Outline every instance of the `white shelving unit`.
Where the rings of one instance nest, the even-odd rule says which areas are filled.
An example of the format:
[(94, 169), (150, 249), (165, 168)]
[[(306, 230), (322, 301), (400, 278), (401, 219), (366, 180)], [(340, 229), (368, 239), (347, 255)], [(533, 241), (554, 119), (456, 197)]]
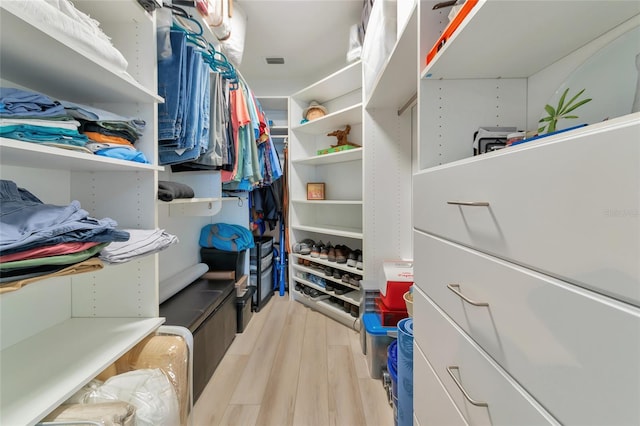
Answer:
[[(363, 159), (364, 145), (362, 119), (362, 64), (357, 61), (291, 96), (289, 113), (290, 141), (289, 191), (291, 200), (289, 210), (289, 233), (292, 245), (306, 238), (332, 245), (344, 244), (353, 250), (363, 248)], [(348, 297), (338, 297), (332, 292), (328, 292), (322, 287), (296, 277), (295, 273), (303, 268), (295, 263), (298, 258), (306, 258), (314, 262), (351, 271), (361, 277), (363, 272), (346, 266), (301, 255), (292, 255), (289, 260), (290, 292), (293, 298), (320, 311), (349, 326), (353, 326), (356, 319), (347, 311), (338, 308), (337, 302), (346, 302), (356, 306), (355, 301), (359, 299), (359, 290)], [(328, 148), (337, 141), (326, 134), (338, 130), (344, 130), (348, 124), (352, 126), (347, 139), (363, 147), (329, 154), (318, 154), (319, 150)], [(316, 101), (327, 108), (328, 112), (325, 116), (306, 122), (302, 122), (302, 113), (311, 101)], [(323, 182), (325, 186), (325, 200), (307, 200), (307, 183)], [(312, 287), (327, 294), (329, 298), (322, 296), (315, 299), (293, 289), (296, 282)], [(319, 276), (324, 274), (306, 267), (305, 272)]]
[[(155, 18), (132, 0), (119, 2), (117, 8), (103, 1), (74, 1), (75, 6), (101, 23), (101, 27), (128, 60), (128, 73), (124, 73), (67, 38), (50, 34), (24, 16), (23, 10), (7, 2), (0, 3), (0, 76), (3, 86), (16, 86), (43, 93), (51, 97), (91, 105), (125, 116), (137, 117), (146, 121), (146, 128), (136, 147), (154, 164), (144, 164), (89, 155), (7, 139), (0, 139), (0, 176), (33, 193), (46, 204), (65, 205), (76, 199), (94, 218), (113, 218), (120, 228), (152, 229), (158, 226), (156, 200), (158, 173), (164, 168), (157, 166), (157, 120), (156, 103), (163, 101), (157, 94)], [(163, 323), (163, 318), (158, 318), (158, 291), (159, 267), (157, 254), (116, 266), (107, 266), (96, 272), (42, 280), (29, 284), (21, 289), (0, 295), (0, 423), (8, 425), (31, 425), (36, 423), (115, 360)]]
[[(633, 424), (640, 423), (638, 373), (640, 318), (638, 259), (638, 220), (613, 220), (611, 206), (638, 206), (640, 166), (637, 160), (640, 113), (630, 113), (570, 131), (473, 157), (473, 134), (480, 126), (511, 126), (534, 131), (546, 102), (585, 61), (622, 35), (640, 27), (640, 3), (631, 2), (584, 1), (554, 2), (480, 0), (428, 65), (425, 57), (447, 24), (446, 10), (431, 10), (436, 1), (418, 2), (418, 48), (419, 74), (417, 123), (419, 136), (417, 151), (419, 171), (413, 175), (413, 212), (415, 267), (414, 316), (414, 402), (415, 419), (418, 424), (509, 424), (513, 419), (532, 424)], [(611, 84), (601, 72), (597, 85)], [(638, 50), (629, 55), (629, 64), (634, 63)], [(434, 338), (446, 343), (433, 346)], [(482, 206), (463, 203), (482, 201)]]

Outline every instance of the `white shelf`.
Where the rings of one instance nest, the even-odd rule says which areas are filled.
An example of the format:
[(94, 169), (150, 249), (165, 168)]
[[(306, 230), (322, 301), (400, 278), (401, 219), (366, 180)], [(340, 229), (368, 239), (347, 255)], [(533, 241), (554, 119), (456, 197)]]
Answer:
[(294, 164), (319, 165), (330, 164), (352, 161), (362, 160), (363, 154), (363, 148), (356, 148), (348, 150), (315, 156), (302, 159), (294, 160), (291, 162)]
[(314, 100), (321, 104), (348, 93), (352, 92), (361, 88), (361, 84), (362, 64), (360, 60), (350, 65), (301, 90), (291, 96), (297, 99), (308, 103)]
[(359, 318), (356, 318), (347, 313), (342, 309), (336, 306), (332, 302), (321, 300), (317, 301), (295, 290), (291, 290), (291, 293), (294, 299), (330, 317), (349, 327), (359, 330), (360, 326), (360, 322)]
[(144, 171), (163, 170), (163, 167), (123, 160), (116, 159), (53, 147), (44, 146), (39, 144), (4, 138), (0, 138), (0, 156), (4, 164), (37, 168), (79, 171)]
[(417, 2), (413, 7), (409, 18), (390, 56), (387, 60), (377, 80), (374, 84), (366, 104), (366, 109), (377, 108), (391, 108), (398, 109), (405, 105), (417, 91), (417, 77), (418, 63), (416, 54), (417, 46)]
[(85, 53), (69, 40), (57, 40), (36, 26), (26, 21), (21, 17), (5, 9), (5, 5), (0, 4), (0, 20), (2, 24), (0, 30), (0, 62), (2, 66), (2, 78), (11, 81), (19, 81), (21, 85), (57, 98), (87, 103), (106, 102), (163, 102), (162, 98), (136, 81), (128, 74), (118, 69), (98, 56), (93, 57)]
[(297, 125), (291, 128), (292, 131), (313, 135), (321, 135), (339, 129), (341, 129), (347, 125), (362, 123), (362, 102), (349, 107), (329, 114), (320, 118)]
[(360, 305), (359, 300), (356, 298), (360, 296), (358, 291), (352, 291), (343, 295), (339, 295), (334, 292), (329, 291), (322, 287), (310, 281), (297, 277), (293, 277), (294, 281), (296, 281), (309, 287), (316, 289), (329, 296), (332, 296), (347, 302), (351, 304), (359, 307)]
[[(332, 276), (326, 276), (323, 271), (319, 271), (309, 267), (299, 264), (295, 264), (292, 266), (296, 269), (319, 276), (328, 280), (352, 289), (354, 290), (358, 290), (361, 288), (359, 286), (355, 286), (348, 283), (344, 283), (341, 279), (337, 279)], [(361, 270), (356, 270), (356, 268), (347, 267), (355, 270), (358, 272), (348, 271), (345, 269), (345, 265), (343, 263), (341, 268), (336, 268), (336, 262), (328, 262), (327, 266), (344, 271), (349, 273), (362, 275), (363, 271)], [(325, 261), (324, 263), (316, 262), (319, 258), (312, 258), (315, 263), (326, 265)], [(304, 256), (300, 255), (298, 256), (304, 259)]]
[(319, 233), (357, 239), (363, 239), (362, 229), (352, 228), (333, 226), (310, 226), (299, 224), (297, 225), (292, 225), (291, 228), (293, 229)]
[(279, 136), (286, 136), (288, 135), (289, 127), (287, 126), (271, 126), (270, 129), (270, 134), (272, 137)]
[(0, 352), (0, 423), (4, 425), (33, 425), (55, 408), (146, 336), (151, 333), (164, 322), (164, 318), (72, 318), (10, 347)]
[(364, 204), (362, 200), (314, 200), (298, 199), (294, 199), (290, 202), (300, 204), (308, 204), (331, 205), (353, 205), (355, 206)]
[[(312, 257), (309, 255), (304, 255), (296, 253), (291, 253), (293, 258), (300, 258), (308, 260), (312, 262), (335, 268), (349, 273), (356, 274), (363, 276), (364, 272), (364, 269), (358, 269), (354, 267), (348, 266), (345, 262), (344, 264), (340, 264), (336, 262), (330, 262), (327, 260)], [(296, 268), (305, 268), (306, 272), (312, 272), (313, 270), (302, 265), (295, 263), (292, 265)], [(359, 288), (349, 284), (343, 283), (339, 280), (335, 281), (341, 283), (344, 285), (355, 289)]]
[[(170, 216), (215, 216), (222, 208), (222, 202), (225, 198), (187, 198), (185, 199), (175, 199), (169, 202), (159, 200), (158, 204), (165, 204), (169, 206), (169, 212)], [(233, 199), (238, 200), (235, 197)]]
[(422, 78), (434, 79), (526, 78), (552, 64), (640, 12), (640, 1), (621, 1), (617, 2), (584, 0), (543, 2), (537, 1), (509, 1), (481, 0), (471, 11), (457, 30), (425, 68), (426, 57), (420, 58)]

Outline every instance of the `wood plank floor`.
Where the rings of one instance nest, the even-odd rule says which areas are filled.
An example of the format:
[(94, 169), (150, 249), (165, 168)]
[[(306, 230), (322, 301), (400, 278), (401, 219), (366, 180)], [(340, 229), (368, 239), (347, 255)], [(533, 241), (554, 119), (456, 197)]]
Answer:
[(261, 311), (254, 314), (243, 333), (238, 334), (195, 405), (192, 416), (194, 426), (228, 425), (233, 426), (288, 426), (393, 426), (393, 413), (380, 379), (370, 379), (365, 355), (361, 351), (359, 333), (295, 301), (290, 301), (287, 293), (284, 297), (275, 295)]

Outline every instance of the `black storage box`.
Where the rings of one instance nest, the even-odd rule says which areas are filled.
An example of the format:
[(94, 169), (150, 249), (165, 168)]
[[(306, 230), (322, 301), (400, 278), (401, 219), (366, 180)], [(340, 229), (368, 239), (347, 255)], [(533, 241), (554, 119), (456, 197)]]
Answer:
[(241, 296), (236, 297), (237, 321), (237, 333), (242, 333), (248, 324), (251, 318), (252, 314), (252, 299), (255, 289), (255, 287), (250, 286), (246, 288), (246, 292)]
[(246, 253), (246, 250), (238, 251), (226, 251), (213, 248), (204, 248), (200, 248), (201, 262), (206, 264), (209, 268), (209, 270), (216, 271), (224, 270), (235, 271), (235, 277), (238, 278), (244, 275), (244, 269)]
[(197, 400), (235, 337), (237, 328), (234, 302), (236, 298), (235, 281), (231, 279), (223, 280), (211, 280), (200, 278), (183, 289), (161, 304), (159, 308), (160, 316), (166, 318), (165, 324), (187, 327), (193, 335), (194, 340), (193, 357), (193, 401)]
[(254, 242), (255, 246), (250, 249), (250, 256), (253, 258), (263, 258), (273, 252), (273, 237), (269, 236), (263, 236), (259, 237), (254, 235)]

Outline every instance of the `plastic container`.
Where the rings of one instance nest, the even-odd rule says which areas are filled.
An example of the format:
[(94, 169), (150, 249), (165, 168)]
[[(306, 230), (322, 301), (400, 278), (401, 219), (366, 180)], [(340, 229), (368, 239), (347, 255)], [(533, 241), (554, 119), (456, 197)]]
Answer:
[(392, 400), (394, 423), (397, 426), (397, 413), (398, 391), (397, 359), (397, 338), (389, 345), (388, 350), (387, 369), (391, 378)]
[(390, 326), (395, 327), (399, 321), (403, 319), (408, 317), (408, 313), (406, 309), (395, 310), (391, 309), (385, 305), (381, 298), (375, 298), (376, 306), (376, 314), (378, 315), (380, 322), (382, 326)]
[(383, 264), (383, 270), (386, 282), (381, 283), (380, 292), (381, 298), (385, 306), (391, 310), (398, 311), (407, 309), (402, 295), (409, 290), (414, 281), (413, 266), (413, 261), (385, 261)]
[(378, 315), (374, 313), (364, 313), (363, 320), (366, 332), (366, 357), (370, 376), (375, 379), (380, 379), (382, 376), (382, 371), (387, 363), (387, 353), (389, 344), (397, 337), (397, 327), (385, 327), (381, 325)]
[(236, 280), (244, 274), (246, 250), (243, 250), (238, 252), (221, 250), (214, 248), (204, 248), (200, 248), (201, 262), (207, 264), (207, 265), (211, 271), (234, 271)]
[(252, 299), (255, 288), (250, 286), (246, 288), (245, 293), (241, 296), (236, 296), (237, 322), (237, 333), (242, 333), (248, 324), (252, 316)]
[[(260, 259), (260, 271), (264, 271), (273, 264), (273, 253), (270, 253)], [(258, 260), (255, 256), (251, 256), (250, 259), (250, 272), (256, 272), (257, 270), (258, 264)]]
[(250, 256), (256, 258), (259, 252), (259, 257), (263, 258), (273, 252), (273, 237), (267, 236), (260, 237), (254, 236), (254, 240), (255, 246), (250, 249)]

